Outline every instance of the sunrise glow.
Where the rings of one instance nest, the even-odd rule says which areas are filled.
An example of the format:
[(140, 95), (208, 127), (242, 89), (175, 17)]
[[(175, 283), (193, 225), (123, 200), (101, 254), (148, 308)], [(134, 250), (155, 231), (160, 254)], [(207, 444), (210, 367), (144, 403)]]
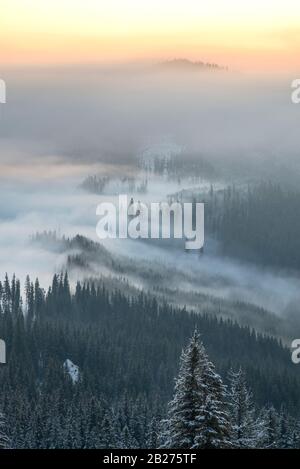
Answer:
[(294, 70), (299, 67), (300, 37), (299, 33), (300, 3), (296, 0), (279, 1), (273, 0), (256, 0), (247, 5), (237, 0), (213, 0), (208, 3), (201, 0), (140, 2), (136, 0), (113, 0), (107, 1), (89, 0), (0, 0), (1, 25), (0, 29), (1, 57), (1, 65), (36, 64), (102, 63), (186, 57), (193, 60), (205, 60), (217, 62), (238, 69), (272, 69), (282, 67), (287, 70)]

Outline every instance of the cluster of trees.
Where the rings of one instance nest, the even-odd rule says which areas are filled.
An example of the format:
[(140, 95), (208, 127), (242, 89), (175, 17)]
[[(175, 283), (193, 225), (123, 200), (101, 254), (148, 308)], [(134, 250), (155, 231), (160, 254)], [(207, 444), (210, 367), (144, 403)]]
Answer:
[[(12, 448), (70, 448), (156, 447), (167, 445), (173, 436), (172, 424), (167, 427), (161, 421), (176, 421), (174, 399), (167, 418), (167, 404), (173, 393), (173, 378), (178, 372), (178, 356), (195, 326), (201, 333), (201, 337), (209, 354), (216, 364), (216, 368), (226, 384), (228, 371), (242, 366), (254, 396), (255, 410), (253, 420), (256, 426), (257, 413), (273, 421), (267, 428), (276, 435), (268, 445), (284, 446), (283, 435), (289, 445), (298, 445), (296, 424), (291, 416), (298, 417), (300, 409), (300, 380), (298, 371), (291, 361), (289, 351), (275, 338), (264, 336), (230, 321), (189, 312), (158, 302), (153, 296), (146, 294), (130, 297), (117, 290), (109, 292), (101, 282), (78, 283), (74, 292), (70, 288), (68, 274), (53, 276), (53, 282), (46, 293), (38, 281), (32, 282), (28, 276), (25, 285), (25, 292), (22, 296), (20, 282), (14, 277), (10, 280), (7, 276), (0, 284), (0, 332), (7, 345), (7, 365), (0, 367), (0, 407), (5, 415), (5, 433)], [(225, 390), (220, 378), (215, 378), (214, 367), (210, 364), (206, 371), (209, 382), (200, 389), (216, 389), (219, 401), (211, 399), (202, 410), (209, 420), (209, 408), (223, 419), (225, 425), (227, 417), (226, 403), (222, 404)], [(63, 365), (68, 358), (79, 367), (79, 381), (74, 383)], [(175, 397), (181, 396), (182, 392), (176, 384)], [(280, 430), (280, 426), (289, 428), (287, 435)], [(249, 419), (252, 414), (250, 401), (247, 413)], [(203, 363), (205, 353), (200, 345)], [(178, 383), (182, 381), (181, 370)]]
[(89, 192), (97, 194), (102, 194), (106, 186), (109, 182), (110, 178), (108, 176), (104, 176), (90, 175), (82, 182), (81, 187), (83, 189)]
[(284, 191), (279, 185), (272, 183), (261, 183), (242, 190), (231, 186), (221, 192), (215, 192), (212, 187), (209, 195), (206, 199), (206, 229), (222, 243), (223, 253), (260, 263), (289, 268), (299, 269), (300, 261), (300, 192)]
[(148, 182), (147, 179), (140, 180), (136, 180), (136, 178), (132, 177), (125, 176), (121, 178), (112, 178), (108, 176), (103, 176), (93, 175), (87, 177), (82, 183), (80, 187), (88, 192), (96, 194), (103, 194), (106, 190), (110, 191), (109, 190), (108, 186), (112, 186), (109, 188), (115, 193), (120, 191), (132, 193), (146, 193), (147, 191)]
[(168, 448), (211, 449), (230, 448), (300, 448), (300, 426), (298, 421), (287, 414), (283, 407), (279, 413), (272, 407), (266, 407), (258, 411), (253, 403), (252, 395), (247, 386), (245, 376), (241, 368), (237, 371), (230, 370), (228, 378), (229, 386), (225, 386), (219, 374), (216, 373), (214, 365), (209, 359), (197, 331), (196, 330), (187, 347), (182, 353), (179, 374), (176, 380), (174, 398), (169, 404), (168, 417), (163, 423), (164, 430), (161, 436), (162, 446)]
[(180, 182), (183, 178), (193, 178), (195, 182), (206, 177), (212, 178), (215, 177), (215, 170), (211, 163), (198, 155), (187, 155), (183, 159), (182, 155), (172, 155), (171, 157), (161, 156), (155, 156), (149, 161), (140, 160), (139, 164), (140, 168), (148, 172), (160, 175), (165, 175), (172, 179), (176, 179)]

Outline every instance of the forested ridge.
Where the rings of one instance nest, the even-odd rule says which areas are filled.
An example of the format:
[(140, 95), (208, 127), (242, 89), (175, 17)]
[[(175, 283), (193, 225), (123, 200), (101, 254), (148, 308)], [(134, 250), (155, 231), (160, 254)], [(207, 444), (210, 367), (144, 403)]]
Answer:
[[(80, 235), (70, 238), (56, 236), (56, 232), (46, 232), (36, 233), (31, 239), (33, 245), (50, 252), (63, 253), (66, 260), (63, 270), (67, 270), (71, 277), (77, 279), (79, 274), (83, 278), (87, 278), (96, 283), (96, 278), (100, 278), (100, 282), (110, 291), (117, 290), (124, 293), (128, 296), (138, 296), (141, 289), (152, 294), (158, 302), (167, 302), (178, 308), (185, 306), (199, 313), (232, 319), (242, 325), (252, 326), (255, 330), (289, 340), (298, 334), (298, 324), (294, 321), (293, 325), (282, 316), (277, 315), (259, 305), (236, 299), (228, 299), (201, 292), (196, 289), (204, 282), (204, 286), (210, 285), (208, 280), (198, 275), (191, 274), (186, 268), (184, 272), (171, 265), (159, 264), (149, 256), (144, 259), (139, 259), (134, 262), (128, 257), (107, 250), (102, 244)], [(136, 249), (140, 250), (144, 249), (142, 243), (138, 243)], [(191, 288), (186, 288), (186, 281), (191, 281)], [(106, 268), (111, 272), (108, 276)]]
[(214, 191), (212, 186), (210, 192), (205, 198), (206, 206), (206, 224), (207, 232), (214, 236), (221, 244), (223, 253), (260, 264), (282, 268), (299, 270), (300, 266), (300, 193), (296, 191), (286, 190), (278, 184), (267, 182), (255, 183), (243, 188), (232, 185), (221, 191)]
[[(177, 309), (166, 304), (158, 304), (153, 296), (141, 293), (138, 297), (129, 297), (117, 290), (109, 293), (103, 285), (91, 283), (77, 284), (75, 291), (71, 291), (67, 273), (54, 276), (51, 287), (45, 293), (37, 280), (33, 283), (27, 278), (24, 295), (20, 283), (15, 277), (10, 281), (7, 276), (0, 286), (0, 332), (7, 345), (7, 365), (0, 368), (0, 407), (5, 414), (7, 431), (12, 447), (145, 447), (158, 431), (154, 430), (166, 414), (166, 406), (172, 395), (174, 379), (177, 373), (180, 353), (196, 326), (210, 357), (216, 364), (218, 373), (225, 379), (230, 368), (237, 369), (242, 366), (258, 407), (274, 405), (279, 413), (283, 404), (290, 415), (297, 417), (300, 409), (300, 379), (297, 368), (291, 361), (289, 351), (276, 339), (258, 334), (249, 328), (230, 321)], [(67, 358), (79, 366), (80, 379), (74, 384), (63, 365)]]

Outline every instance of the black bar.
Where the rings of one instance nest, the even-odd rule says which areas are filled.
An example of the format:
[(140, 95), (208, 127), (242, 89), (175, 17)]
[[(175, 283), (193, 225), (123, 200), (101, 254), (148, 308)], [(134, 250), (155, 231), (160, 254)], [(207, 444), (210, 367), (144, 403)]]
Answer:
[(174, 465), (188, 465), (193, 464), (199, 468), (203, 464), (209, 464), (209, 468), (214, 463), (230, 464), (243, 469), (243, 464), (272, 462), (273, 465), (285, 465), (289, 462), (289, 458), (295, 458), (295, 450), (224, 450), (203, 450), (199, 451), (185, 450), (115, 450), (111, 449), (105, 450), (80, 450), (76, 449), (72, 450), (0, 450), (0, 468), (20, 467), (24, 465), (30, 464), (30, 467), (40, 467), (41, 464), (45, 464), (49, 467), (63, 463), (70, 464), (74, 464), (85, 469), (103, 467), (110, 465), (120, 465), (126, 467), (140, 467), (146, 464), (150, 467), (157, 464)]

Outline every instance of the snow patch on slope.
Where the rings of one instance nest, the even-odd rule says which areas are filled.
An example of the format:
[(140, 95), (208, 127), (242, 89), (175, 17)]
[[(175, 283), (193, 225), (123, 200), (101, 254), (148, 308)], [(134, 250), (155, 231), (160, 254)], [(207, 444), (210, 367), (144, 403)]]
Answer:
[(80, 375), (79, 371), (79, 367), (73, 363), (70, 359), (66, 359), (63, 365), (64, 369), (66, 372), (70, 377), (73, 383), (74, 384), (76, 384), (78, 382)]

